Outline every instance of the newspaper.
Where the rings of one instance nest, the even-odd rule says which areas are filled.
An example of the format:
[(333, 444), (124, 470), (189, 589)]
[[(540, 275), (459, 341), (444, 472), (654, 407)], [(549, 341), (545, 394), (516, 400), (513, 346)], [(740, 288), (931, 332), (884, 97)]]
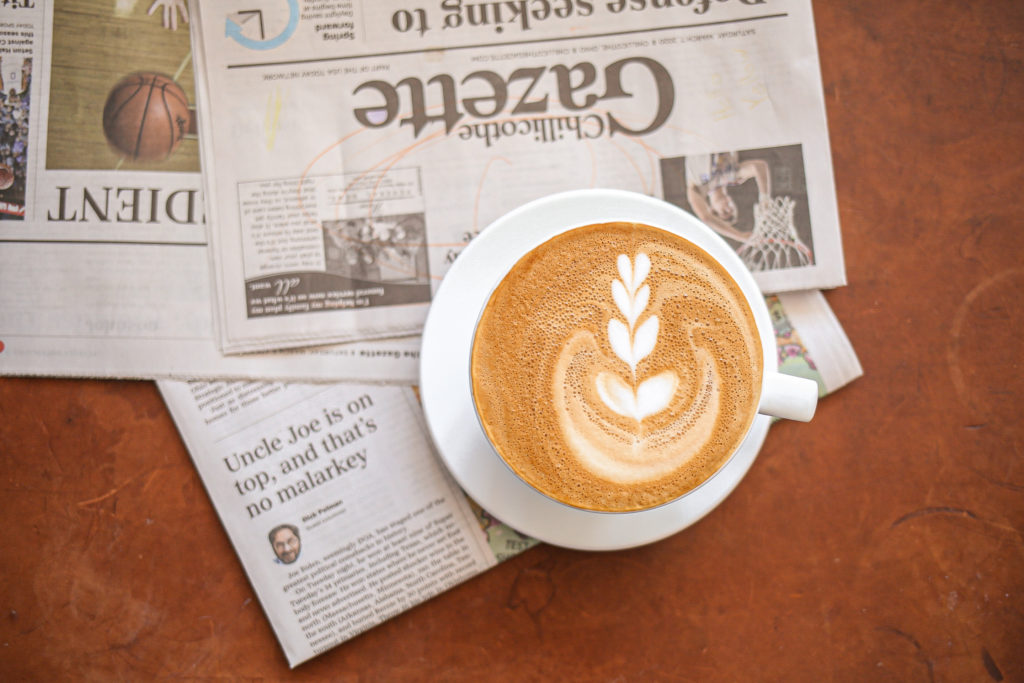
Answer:
[(214, 340), (209, 263), (197, 139), (188, 120), (180, 137), (156, 152), (136, 146), (140, 136), (124, 138), (132, 123), (104, 109), (143, 75), (154, 75), (181, 117), (191, 120), (194, 92), (188, 28), (178, 11), (165, 18), (158, 3), (144, 0), (20, 0), (2, 3), (0, 14), (0, 366), (1, 375), (54, 375), (133, 378), (262, 378), (314, 381), (414, 382), (418, 369), (419, 338), (227, 357)]
[(462, 247), (495, 218), (528, 200), (559, 190), (610, 186), (660, 197), (691, 211), (732, 243), (766, 292), (828, 288), (844, 284), (845, 278), (822, 89), (810, 0), (697, 0), (675, 3), (640, 0), (523, 0), (512, 2), (445, 0), (422, 4), (349, 0), (232, 0), (190, 5), (196, 63), (200, 137), (210, 233), (218, 343), (229, 353), (414, 333), (420, 329), (433, 292)]
[(818, 381), (820, 397), (830, 394), (863, 375), (863, 369), (849, 340), (822, 293), (817, 291), (783, 293), (765, 298), (774, 326), (780, 371), (788, 374), (806, 377)]
[(382, 386), (161, 381), (159, 387), (291, 667), (495, 565), (499, 560), (534, 544), (508, 529), (491, 531), (496, 547), (489, 544), (484, 515), (478, 515), (431, 451), (411, 388)]
[[(328, 386), (258, 382), (158, 382), (161, 391), (215, 507), (291, 666), (295, 665), (534, 545), (537, 541), (499, 522), (457, 488), (433, 451), (412, 388), (342, 384)], [(823, 396), (861, 375), (856, 355), (820, 293), (810, 292), (768, 297), (783, 372), (816, 380)]]

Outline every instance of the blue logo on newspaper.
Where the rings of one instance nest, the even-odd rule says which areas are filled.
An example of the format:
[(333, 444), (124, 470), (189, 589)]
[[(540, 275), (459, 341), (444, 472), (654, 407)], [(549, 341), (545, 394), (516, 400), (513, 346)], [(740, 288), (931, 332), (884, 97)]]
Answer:
[[(297, 28), (299, 19), (299, 0), (287, 0), (289, 9), (289, 18), (286, 26), (278, 35), (268, 38), (264, 37), (263, 10), (249, 10), (236, 12), (226, 18), (226, 24), (225, 35), (244, 47), (255, 50), (267, 50), (275, 48), (287, 41)], [(256, 21), (257, 31), (260, 39), (253, 39), (243, 33), (243, 24), (248, 24), (252, 21)]]

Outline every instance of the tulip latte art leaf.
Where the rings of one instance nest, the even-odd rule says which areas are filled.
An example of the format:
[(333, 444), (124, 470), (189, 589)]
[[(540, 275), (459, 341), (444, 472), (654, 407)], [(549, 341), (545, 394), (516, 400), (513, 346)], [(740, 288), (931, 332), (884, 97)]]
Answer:
[(678, 376), (672, 371), (665, 371), (642, 382), (635, 389), (615, 374), (602, 372), (596, 378), (597, 391), (602, 401), (616, 413), (639, 421), (664, 409), (670, 401), (678, 383)]
[(614, 318), (608, 321), (608, 340), (616, 356), (628, 365), (632, 374), (632, 387), (614, 375), (600, 373), (596, 379), (598, 393), (605, 405), (618, 414), (639, 420), (661, 411), (668, 406), (679, 380), (673, 371), (669, 371), (636, 385), (636, 365), (652, 353), (657, 343), (659, 323), (657, 315), (650, 315), (638, 328), (634, 325), (650, 301), (650, 286), (641, 284), (650, 272), (651, 262), (646, 253), (639, 253), (633, 262), (623, 253), (617, 257), (617, 266), (621, 280), (614, 280), (611, 285), (612, 297), (617, 309), (626, 319), (626, 323)]

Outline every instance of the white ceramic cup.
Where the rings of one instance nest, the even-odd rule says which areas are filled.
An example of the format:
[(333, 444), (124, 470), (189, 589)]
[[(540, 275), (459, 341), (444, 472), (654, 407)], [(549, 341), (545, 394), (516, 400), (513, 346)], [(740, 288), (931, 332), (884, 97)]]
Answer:
[[(567, 191), (541, 198), (513, 210), (493, 222), (463, 252), (453, 268), (459, 267), (458, 286), (446, 278), (439, 289), (425, 326), (420, 385), (428, 424), (436, 441), (453, 443), (449, 450), (467, 453), (482, 440), (489, 444), (480, 425), (464, 425), (473, 432), (465, 438), (451, 434), (450, 402), (463, 402), (472, 397), (470, 370), (471, 350), (477, 324), (491, 294), (522, 256), (557, 235), (585, 225), (623, 221), (645, 224), (677, 234), (704, 250), (726, 270), (741, 290), (757, 326), (764, 358), (759, 414), (809, 422), (816, 408), (818, 389), (816, 382), (779, 373), (774, 329), (762, 294), (747, 267), (723, 239), (692, 215), (666, 202), (637, 193), (606, 189)], [(469, 479), (494, 478), (476, 473), (467, 458), (456, 454), (453, 459), (457, 478), (461, 469), (471, 472)], [(445, 377), (427, 363), (435, 362), (465, 372), (465, 376)], [(728, 466), (731, 452), (719, 469), (705, 484)], [(490, 443), (492, 455), (511, 470)], [(460, 306), (474, 306), (461, 314), (451, 315)], [(687, 498), (705, 485), (701, 485), (681, 496)], [(434, 312), (438, 302), (443, 299), (443, 312)], [(479, 419), (474, 401), (470, 414)], [(473, 282), (473, 290), (465, 290), (466, 282)], [(486, 496), (478, 502), (487, 507)], [(599, 514), (628, 515), (632, 512)]]

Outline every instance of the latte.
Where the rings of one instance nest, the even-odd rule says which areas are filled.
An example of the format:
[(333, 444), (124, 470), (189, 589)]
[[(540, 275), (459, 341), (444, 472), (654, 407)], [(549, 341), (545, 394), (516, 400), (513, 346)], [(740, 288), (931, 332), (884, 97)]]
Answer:
[(495, 289), (483, 311), (473, 344), (471, 366), (473, 397), (484, 430), (502, 459), (524, 480), (549, 497), (578, 508), (605, 511), (628, 511), (650, 508), (672, 500), (701, 484), (721, 468), (744, 438), (757, 412), (764, 359), (755, 320), (738, 285), (710, 255), (680, 236), (645, 224), (607, 223), (573, 229), (551, 239), (522, 257)]

